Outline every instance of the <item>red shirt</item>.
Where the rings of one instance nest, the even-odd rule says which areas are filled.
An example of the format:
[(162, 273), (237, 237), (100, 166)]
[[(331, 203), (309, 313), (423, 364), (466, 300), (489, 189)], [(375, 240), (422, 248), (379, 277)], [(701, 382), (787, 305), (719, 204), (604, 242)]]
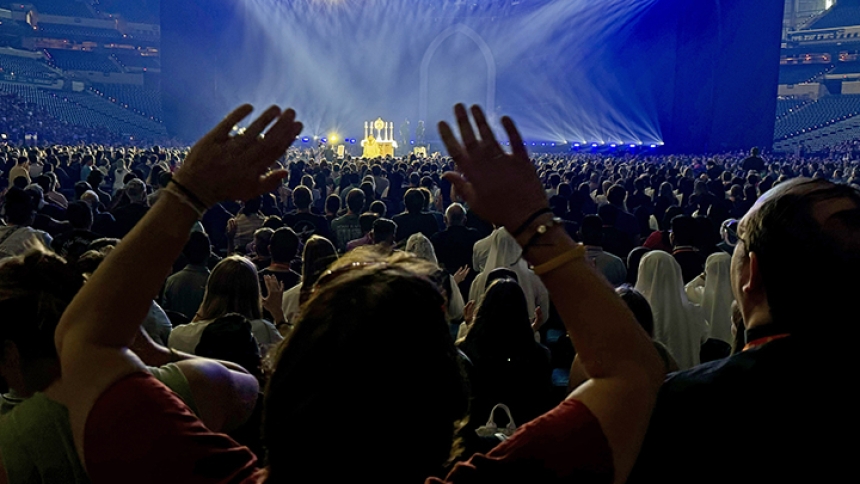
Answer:
[(84, 440), (85, 466), (93, 484), (105, 483), (144, 484), (176, 482), (202, 484), (240, 482), (250, 477), (256, 469), (257, 458), (247, 447), (241, 446), (228, 436), (210, 431), (175, 394), (148, 373), (133, 373), (115, 383), (98, 398), (87, 419)]
[(510, 438), (485, 455), (475, 455), (469, 461), (457, 464), (444, 481), (433, 478), (427, 480), (426, 484), (455, 484), (500, 482), (533, 483), (542, 482), (609, 483), (613, 482), (614, 470), (611, 449), (597, 419), (585, 405), (575, 399), (568, 399), (554, 409), (521, 428)]

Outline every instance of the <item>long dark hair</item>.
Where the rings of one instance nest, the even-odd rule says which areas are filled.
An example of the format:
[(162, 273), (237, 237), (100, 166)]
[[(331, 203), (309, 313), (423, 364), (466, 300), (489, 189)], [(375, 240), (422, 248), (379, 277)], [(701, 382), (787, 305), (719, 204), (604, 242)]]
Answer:
[(484, 362), (492, 362), (511, 359), (531, 353), (536, 347), (524, 292), (517, 282), (509, 278), (503, 278), (495, 281), (491, 284), (480, 301), (473, 324), (462, 346), (463, 351), (478, 365)]
[[(427, 476), (438, 474), (450, 456), (456, 432), (468, 409), (468, 393), (443, 308), (443, 298), (434, 284), (417, 270), (428, 265), (404, 254), (367, 263), (368, 252), (343, 258), (323, 279), (301, 311), (291, 337), (282, 344), (266, 392), (263, 433), (270, 460), (270, 482), (304, 481), (310, 474), (322, 482), (343, 482), (357, 475), (372, 475), (381, 482), (422, 482)], [(373, 434), (374, 445), (356, 445), (356, 432)], [(421, 416), (417, 439), (403, 433), (413, 431), (417, 416)], [(379, 455), (396, 465), (380, 466)]]

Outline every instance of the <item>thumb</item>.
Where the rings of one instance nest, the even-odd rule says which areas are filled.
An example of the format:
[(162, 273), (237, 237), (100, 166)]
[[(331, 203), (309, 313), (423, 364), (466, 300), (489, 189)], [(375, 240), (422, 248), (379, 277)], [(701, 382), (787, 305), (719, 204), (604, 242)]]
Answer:
[(447, 172), (443, 174), (443, 178), (452, 184), (459, 195), (468, 202), (474, 200), (475, 196), (474, 188), (460, 173), (454, 172)]

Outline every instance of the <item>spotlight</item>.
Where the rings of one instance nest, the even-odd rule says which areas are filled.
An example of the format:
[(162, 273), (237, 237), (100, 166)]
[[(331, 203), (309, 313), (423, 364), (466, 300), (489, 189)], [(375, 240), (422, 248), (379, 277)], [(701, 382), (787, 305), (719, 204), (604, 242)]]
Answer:
[(303, 137), (302, 140), (303, 143), (308, 143), (310, 140), (310, 138), (308, 137)]
[(598, 146), (598, 144), (597, 143), (593, 143), (592, 146), (593, 148), (597, 148)]
[(609, 146), (612, 148), (616, 148), (617, 146), (618, 145), (614, 143)]
[(653, 144), (649, 146), (653, 149), (654, 149), (658, 146), (655, 144)]
[(632, 148), (636, 148), (636, 145), (634, 144), (630, 144), (629, 147)]
[(554, 147), (556, 146), (556, 143), (551, 143), (551, 146)]
[(576, 148), (578, 148), (582, 145), (579, 143), (574, 143), (574, 145), (572, 145)]

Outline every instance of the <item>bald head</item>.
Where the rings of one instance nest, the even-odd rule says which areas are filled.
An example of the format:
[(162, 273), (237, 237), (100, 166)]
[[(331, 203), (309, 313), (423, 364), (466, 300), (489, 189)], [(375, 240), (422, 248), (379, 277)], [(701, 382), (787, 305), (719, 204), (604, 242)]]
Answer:
[(453, 203), (447, 208), (445, 215), (446, 222), (448, 226), (461, 226), (465, 224), (466, 218), (466, 211), (464, 206), (458, 203)]

